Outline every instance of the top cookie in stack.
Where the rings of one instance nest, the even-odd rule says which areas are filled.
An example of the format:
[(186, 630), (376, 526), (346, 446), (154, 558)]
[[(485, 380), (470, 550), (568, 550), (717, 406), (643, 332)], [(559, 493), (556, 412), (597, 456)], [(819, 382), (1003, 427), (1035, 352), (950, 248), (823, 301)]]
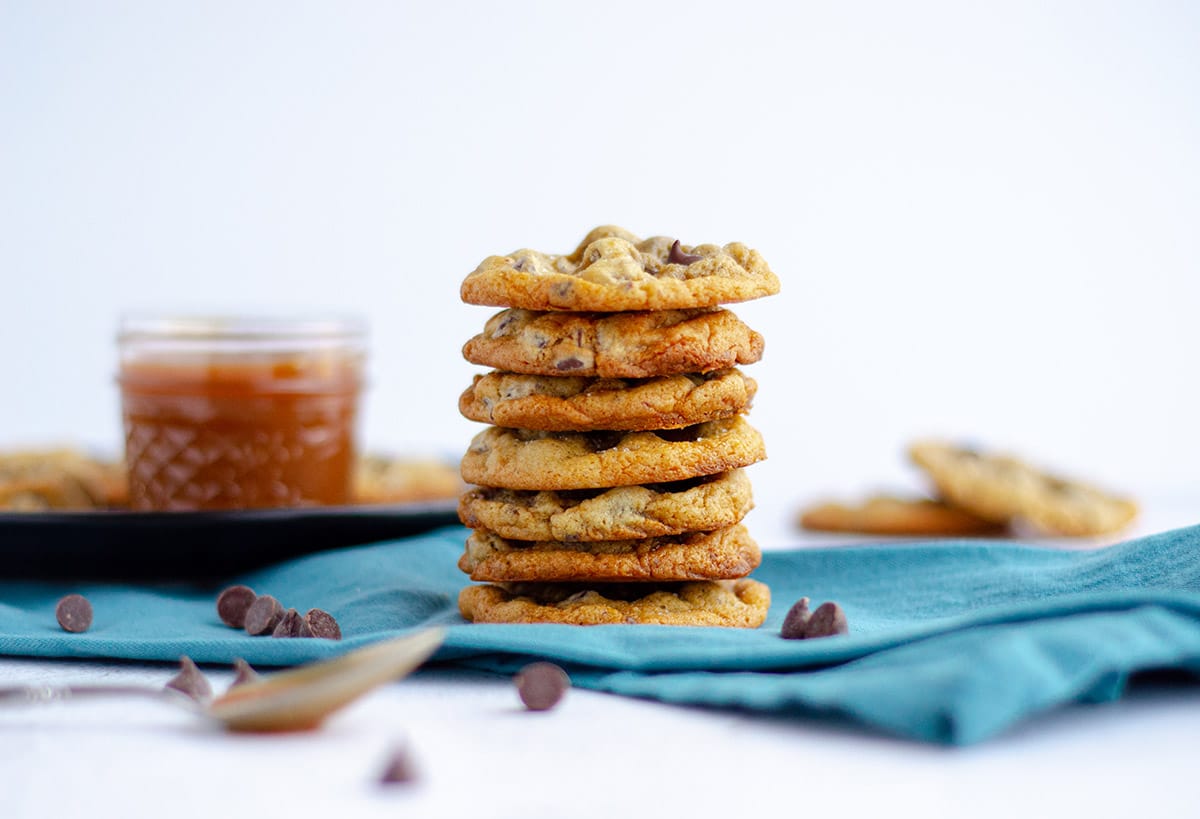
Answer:
[(749, 483), (740, 468), (766, 457), (761, 437), (743, 418), (755, 394), (756, 383), (735, 368), (761, 358), (763, 338), (719, 305), (777, 293), (780, 283), (758, 253), (740, 244), (685, 246), (665, 236), (643, 240), (617, 227), (593, 229), (572, 254), (558, 256), (526, 250), (486, 259), (462, 284), (462, 299), (469, 303), (506, 307), (463, 347), (466, 360), (495, 369), (477, 377), (459, 400), (464, 416), (491, 425), (474, 439), (462, 463), (463, 479), (478, 486), (462, 497), (459, 517), (474, 530), (458, 565), (475, 580), (498, 584), (465, 588), (458, 603), (465, 618), (479, 622), (652, 623), (756, 627), (765, 619), (770, 591), (746, 577), (759, 563), (761, 553), (740, 522), (752, 505)]

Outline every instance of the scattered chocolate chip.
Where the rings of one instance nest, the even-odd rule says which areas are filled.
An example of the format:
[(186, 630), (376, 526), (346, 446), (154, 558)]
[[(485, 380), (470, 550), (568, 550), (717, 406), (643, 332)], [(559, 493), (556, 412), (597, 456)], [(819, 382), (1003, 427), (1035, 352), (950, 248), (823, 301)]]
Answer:
[(527, 259), (523, 257), (515, 260), (512, 265), (513, 269), (517, 271), (524, 271)]
[(206, 703), (212, 696), (212, 689), (210, 684), (191, 659), (183, 655), (180, 659), (180, 671), (164, 686), (168, 689), (172, 689), (181, 692), (197, 702)]
[(281, 638), (293, 638), (312, 637), (313, 633), (305, 619), (295, 608), (289, 608), (280, 619), (272, 633), (272, 637)]
[(277, 599), (269, 595), (263, 595), (257, 597), (246, 613), (244, 620), (244, 628), (250, 635), (260, 635), (272, 633), (278, 624), (283, 615), (283, 608)]
[(827, 602), (820, 605), (812, 614), (805, 628), (804, 636), (806, 639), (813, 638), (825, 637), (848, 633), (848, 624), (846, 616), (841, 607), (836, 602)]
[(584, 365), (583, 361), (576, 357), (570, 357), (556, 362), (555, 368), (560, 371), (570, 371), (582, 368)]
[(313, 608), (308, 611), (304, 617), (313, 637), (325, 639), (340, 640), (342, 635), (339, 625), (334, 617), (321, 609)]
[(93, 620), (93, 610), (89, 601), (83, 596), (79, 594), (70, 594), (59, 600), (56, 606), (55, 615), (58, 623), (63, 630), (73, 633), (80, 633), (89, 629)]
[(809, 597), (803, 597), (792, 606), (785, 617), (780, 634), (784, 639), (804, 639), (806, 627), (812, 617), (809, 608)]
[(409, 753), (405, 748), (401, 747), (393, 750), (379, 779), (380, 784), (388, 785), (399, 784), (405, 784), (413, 782), (418, 778)]
[(217, 611), (220, 618), (226, 625), (236, 628), (244, 628), (246, 615), (256, 598), (255, 592), (247, 586), (241, 585), (234, 585), (223, 590), (219, 595), (216, 602)]
[(234, 661), (234, 667), (236, 671), (236, 675), (230, 688), (258, 681), (261, 677), (243, 658), (236, 658)]
[(521, 700), (529, 711), (542, 711), (551, 709), (560, 701), (570, 687), (570, 678), (564, 670), (555, 664), (547, 662), (535, 662), (522, 668), (514, 678), (514, 682)]
[(688, 254), (681, 250), (679, 240), (675, 240), (670, 249), (668, 259), (668, 263), (688, 265), (701, 260), (704, 256)]

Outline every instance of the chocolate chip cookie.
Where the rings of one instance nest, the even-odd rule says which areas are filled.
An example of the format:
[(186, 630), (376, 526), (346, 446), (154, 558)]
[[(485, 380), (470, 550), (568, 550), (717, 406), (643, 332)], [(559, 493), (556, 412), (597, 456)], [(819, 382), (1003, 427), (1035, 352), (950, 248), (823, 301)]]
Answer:
[(484, 331), (467, 342), (462, 353), (469, 362), (509, 372), (549, 376), (576, 376), (610, 378), (640, 378), (687, 373), (701, 373), (757, 362), (763, 353), (763, 338), (727, 310), (677, 310), (607, 314), (601, 313), (536, 312), (523, 309), (505, 309), (487, 321)]
[(94, 458), (72, 449), (30, 450), (0, 453), (0, 508), (8, 511), (83, 510), (103, 509), (121, 505), (127, 501), (126, 480), (123, 465)]
[(561, 256), (525, 249), (503, 256), (489, 256), (461, 283), (461, 298), (467, 303), (541, 310), (590, 311), (630, 311), (691, 309), (747, 300), (778, 293), (781, 284), (759, 253), (741, 244), (684, 246), (676, 239), (659, 236), (643, 240), (620, 227), (604, 226), (592, 230), (572, 253)]
[(499, 372), (475, 376), (473, 383), (460, 397), (459, 409), (469, 419), (499, 426), (557, 431), (626, 430), (669, 429), (733, 416), (747, 412), (757, 388), (756, 382), (733, 368), (698, 374), (684, 374), (641, 379), (536, 376)]
[(459, 595), (459, 609), (465, 619), (480, 623), (560, 623), (582, 625), (615, 624), (647, 624), (757, 628), (765, 620), (770, 604), (770, 591), (766, 585), (749, 578), (730, 581), (697, 581), (678, 584), (602, 584), (590, 587), (573, 584), (518, 584), (513, 586), (477, 585), (467, 587)]
[(478, 487), (463, 495), (459, 504), (459, 517), (467, 527), (488, 530), (504, 538), (519, 540), (554, 540), (566, 542), (617, 540), (654, 537), (720, 528), (740, 522), (753, 506), (750, 481), (742, 469), (672, 483), (590, 490), (530, 491)]
[(538, 581), (543, 582), (668, 581), (731, 579), (744, 577), (761, 563), (761, 552), (744, 527), (739, 524), (708, 532), (695, 532), (679, 535), (625, 540), (578, 542), (509, 540), (482, 530), (472, 532), (458, 566), (474, 580), (498, 582)]
[(942, 537), (999, 534), (1006, 532), (1005, 524), (987, 520), (938, 500), (877, 495), (857, 504), (823, 503), (805, 509), (799, 519), (800, 525), (809, 530), (905, 536), (938, 536)]
[(435, 459), (394, 457), (381, 455), (368, 455), (361, 458), (356, 465), (354, 477), (354, 496), (357, 503), (368, 504), (405, 503), (455, 498), (465, 487), (454, 464)]
[(489, 427), (474, 438), (461, 464), (462, 477), (469, 483), (493, 487), (528, 490), (587, 489), (678, 481), (746, 466), (767, 457), (761, 435), (740, 416), (672, 430), (574, 433)]
[(1086, 484), (1045, 473), (1012, 456), (982, 453), (973, 449), (936, 441), (914, 443), (909, 450), (910, 457), (930, 478), (941, 496), (949, 502), (986, 520), (1004, 524), (1016, 519), (1027, 521), (1045, 534), (1073, 536), (1097, 535), (1117, 531), (1131, 522), (1137, 513), (1137, 503)]

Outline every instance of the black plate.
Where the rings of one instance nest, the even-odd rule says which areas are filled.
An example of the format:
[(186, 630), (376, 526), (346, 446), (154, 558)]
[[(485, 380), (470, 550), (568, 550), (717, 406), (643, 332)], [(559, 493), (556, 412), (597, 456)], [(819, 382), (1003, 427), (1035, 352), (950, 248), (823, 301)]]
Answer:
[(210, 512), (122, 512), (0, 513), (0, 578), (72, 577), (196, 579), (222, 577), (312, 552), (408, 536), (458, 522), (454, 500), (397, 505), (326, 507)]

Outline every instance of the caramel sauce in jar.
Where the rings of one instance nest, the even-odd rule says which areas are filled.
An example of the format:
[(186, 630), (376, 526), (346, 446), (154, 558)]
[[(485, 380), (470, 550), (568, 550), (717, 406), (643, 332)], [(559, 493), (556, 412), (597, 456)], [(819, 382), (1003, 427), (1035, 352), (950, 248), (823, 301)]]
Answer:
[(365, 328), (352, 320), (295, 320), (232, 318), (172, 318), (168, 319), (125, 319), (120, 331), (120, 384), (131, 509), (146, 511), (221, 510), (344, 504), (351, 501), (357, 407), (363, 381)]

